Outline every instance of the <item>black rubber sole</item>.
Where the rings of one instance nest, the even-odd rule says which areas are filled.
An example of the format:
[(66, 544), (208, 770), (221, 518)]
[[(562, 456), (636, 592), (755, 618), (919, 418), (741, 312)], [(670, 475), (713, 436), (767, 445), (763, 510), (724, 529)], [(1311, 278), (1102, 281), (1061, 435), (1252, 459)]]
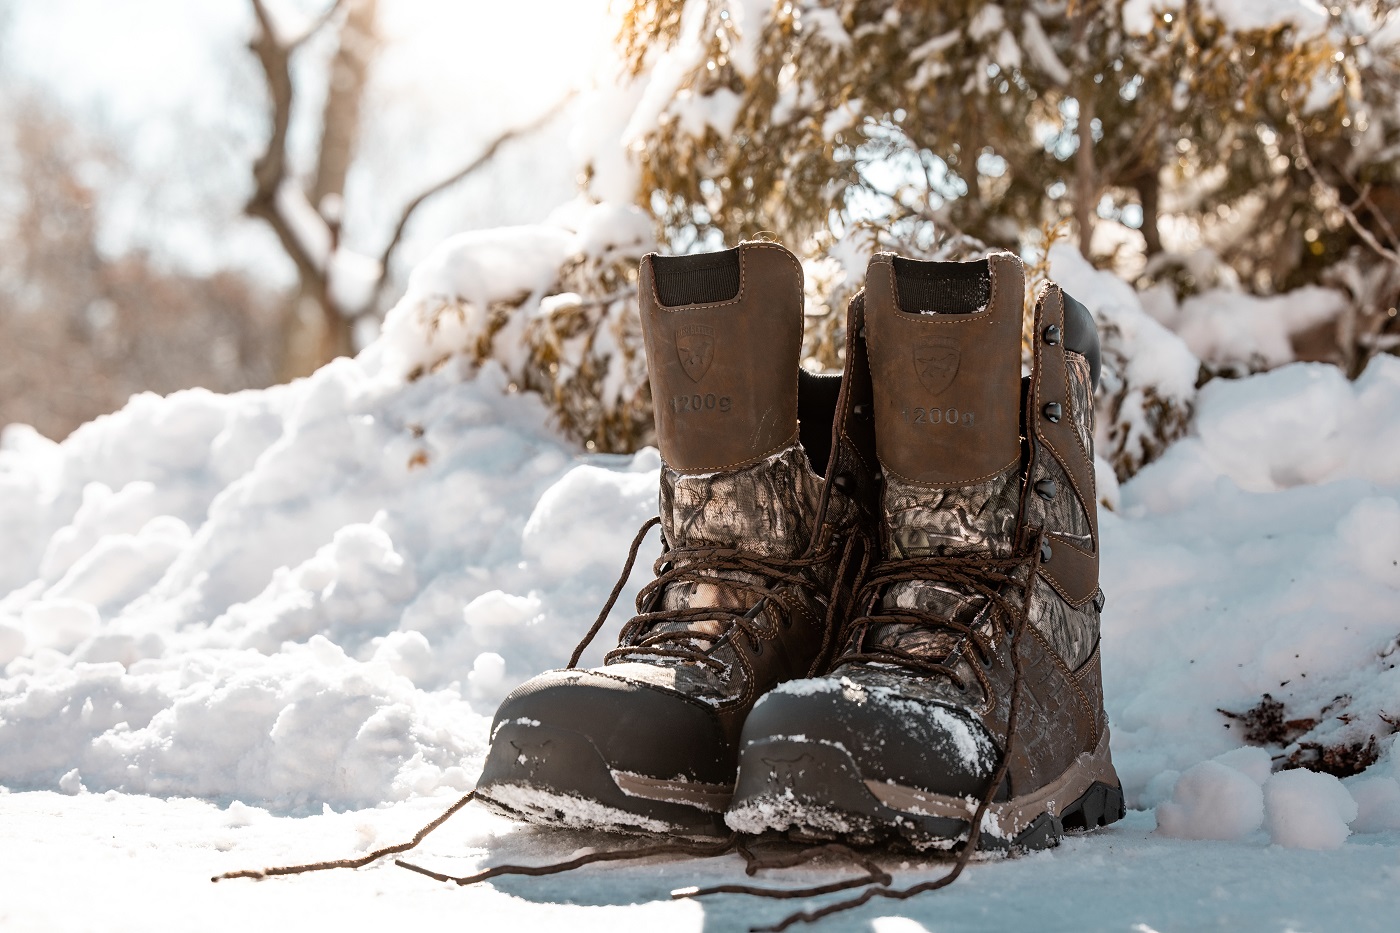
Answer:
[(581, 733), (539, 725), (515, 722), (502, 725), (496, 732), (475, 792), (477, 800), (505, 815), (534, 823), (571, 828), (647, 834), (663, 832), (692, 837), (711, 837), (728, 834), (722, 814), (684, 803), (644, 798), (624, 792), (614, 778), (612, 769), (589, 739)]
[[(894, 809), (881, 802), (866, 785), (849, 753), (838, 746), (775, 737), (749, 746), (742, 753), (735, 795), (727, 821), (732, 828), (747, 833), (778, 832), (797, 842), (838, 841), (858, 845), (884, 845), (926, 853), (953, 849), (967, 838), (970, 820)], [(1009, 838), (984, 829), (979, 838), (978, 855), (993, 857), (1057, 846), (1065, 833), (1085, 831), (1112, 823), (1126, 815), (1121, 785), (1094, 781), (1067, 805), (1052, 813), (1047, 807)]]

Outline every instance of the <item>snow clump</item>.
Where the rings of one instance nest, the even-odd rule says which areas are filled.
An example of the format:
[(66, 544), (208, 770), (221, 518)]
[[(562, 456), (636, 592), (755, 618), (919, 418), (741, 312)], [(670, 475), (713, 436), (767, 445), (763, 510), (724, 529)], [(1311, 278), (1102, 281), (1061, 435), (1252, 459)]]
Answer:
[(1266, 828), (1273, 843), (1284, 847), (1320, 850), (1339, 848), (1351, 833), (1349, 824), (1358, 817), (1358, 805), (1341, 781), (1333, 775), (1299, 769), (1281, 772), (1270, 777), (1263, 789)]
[(1234, 840), (1243, 838), (1259, 829), (1264, 819), (1264, 802), (1260, 787), (1251, 775), (1215, 760), (1201, 762), (1184, 772), (1177, 781), (1171, 799), (1160, 804), (1156, 809), (1157, 831), (1164, 835), (1186, 839)]

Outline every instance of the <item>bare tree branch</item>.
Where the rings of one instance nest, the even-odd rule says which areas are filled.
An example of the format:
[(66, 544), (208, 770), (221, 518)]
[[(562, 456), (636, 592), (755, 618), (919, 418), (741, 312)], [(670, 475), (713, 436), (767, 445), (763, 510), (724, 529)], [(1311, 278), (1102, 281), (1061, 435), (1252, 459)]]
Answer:
[(1289, 121), (1294, 130), (1297, 157), (1315, 184), (1330, 194), (1336, 202), (1336, 206), (1354, 233), (1379, 256), (1400, 267), (1400, 250), (1388, 248), (1364, 225), (1351, 207), (1345, 203), (1338, 189), (1324, 178), (1309, 155), (1301, 127), (1301, 121), (1296, 112), (1290, 108)]
[(250, 0), (260, 28), (249, 44), (263, 70), (272, 106), (272, 130), (263, 153), (256, 160), (253, 167), (255, 188), (245, 207), (245, 212), (268, 223), (305, 281), (318, 282), (324, 288), (324, 270), (310, 253), (278, 206), (277, 197), (280, 187), (287, 179), (287, 140), (294, 96), (290, 67), (292, 48), (278, 41), (272, 17), (263, 0)]
[(333, 0), (329, 7), (298, 36), (284, 43), (289, 53), (294, 51), (319, 32), (331, 21), (345, 4), (346, 0)]
[(572, 89), (553, 105), (530, 122), (506, 130), (493, 139), (473, 160), (457, 171), (422, 191), (405, 205), (392, 234), (379, 259), (379, 278), (374, 288), (370, 306), (377, 305), (389, 280), (390, 263), (400, 245), (407, 226), (415, 212), (429, 199), (465, 179), (491, 161), (502, 147), (512, 141), (537, 131), (553, 120), (577, 94)]

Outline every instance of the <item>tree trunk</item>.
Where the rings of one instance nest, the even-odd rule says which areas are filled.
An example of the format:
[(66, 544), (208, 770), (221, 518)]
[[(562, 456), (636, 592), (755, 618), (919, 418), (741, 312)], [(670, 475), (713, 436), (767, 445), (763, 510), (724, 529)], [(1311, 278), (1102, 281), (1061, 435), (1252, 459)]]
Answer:
[(327, 197), (338, 199), (343, 196), (347, 176), (358, 143), (362, 102), (372, 60), (377, 51), (378, 41), (376, 22), (378, 0), (352, 0), (347, 5), (346, 20), (341, 29), (338, 48), (331, 64), (323, 118), (321, 142), (316, 172), (310, 193), (311, 204), (320, 211), (334, 215), (325, 217), (332, 226), (338, 228), (340, 218), (335, 210), (327, 211)]
[[(345, 186), (358, 144), (363, 99), (371, 63), (378, 46), (376, 22), (378, 0), (350, 0), (329, 73), (316, 171), (309, 193), (310, 204), (325, 218), (332, 237), (332, 253), (339, 244)], [(339, 309), (330, 292), (328, 278), (334, 271), (329, 269), (316, 280), (302, 279), (297, 299), (286, 321), (284, 358), (281, 375), (284, 381), (307, 375), (336, 357), (353, 355), (353, 318), (346, 314), (367, 309)]]
[(1150, 258), (1163, 250), (1159, 225), (1160, 207), (1160, 182), (1158, 170), (1154, 167), (1145, 171), (1136, 184), (1143, 214), (1141, 231), (1144, 237), (1146, 255)]

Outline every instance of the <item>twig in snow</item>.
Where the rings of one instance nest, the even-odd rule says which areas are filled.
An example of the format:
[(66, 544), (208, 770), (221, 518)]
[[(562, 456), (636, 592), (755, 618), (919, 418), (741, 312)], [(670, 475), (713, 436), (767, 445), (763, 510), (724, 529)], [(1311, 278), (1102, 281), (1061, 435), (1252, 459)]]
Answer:
[(254, 870), (241, 870), (224, 873), (211, 878), (211, 882), (240, 878), (260, 879), (268, 877), (342, 868), (360, 868), (385, 856), (404, 852), (413, 849), (427, 836), (473, 799), (476, 793), (472, 791), (463, 796), (443, 813), (418, 831), (410, 841), (378, 849), (358, 858), (327, 861), (288, 866), (280, 866)]

